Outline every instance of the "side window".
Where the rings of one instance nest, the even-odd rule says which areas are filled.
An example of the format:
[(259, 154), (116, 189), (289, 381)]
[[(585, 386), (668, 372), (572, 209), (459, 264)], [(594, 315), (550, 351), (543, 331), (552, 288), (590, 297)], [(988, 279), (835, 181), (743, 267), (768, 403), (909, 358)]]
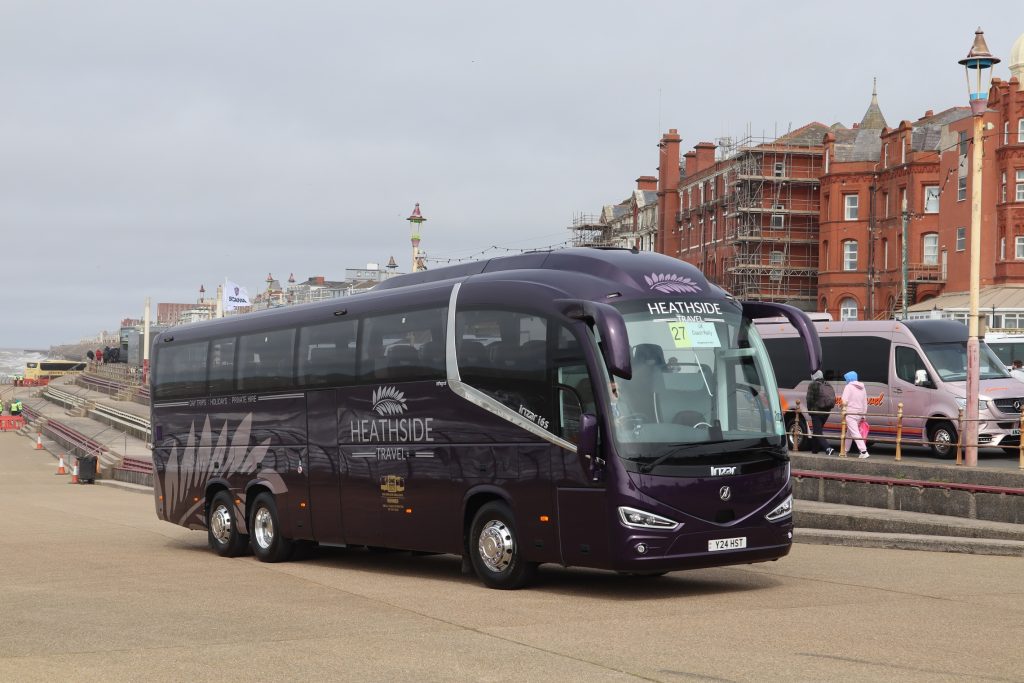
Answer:
[(895, 369), (897, 377), (906, 382), (920, 386), (926, 381), (930, 381), (927, 371), (923, 362), (916, 350), (910, 347), (898, 346), (895, 349)]
[(208, 384), (210, 393), (228, 393), (234, 390), (234, 378), (236, 339), (232, 336), (231, 338), (215, 340), (210, 344), (209, 367), (209, 380)]
[(445, 346), (444, 337), (447, 310), (443, 307), (416, 311), (392, 313), (369, 317), (364, 320), (359, 352), (361, 379), (368, 382), (378, 381), (401, 382), (424, 380), (439, 380), (445, 378)]
[(299, 385), (311, 387), (335, 385), (350, 383), (356, 379), (356, 346), (358, 321), (353, 318), (314, 326), (307, 326), (300, 329), (297, 362)]
[[(763, 340), (780, 388), (795, 388), (800, 382), (809, 378), (808, 373), (805, 369), (809, 367), (809, 361), (804, 343), (797, 337), (789, 338), (771, 338)], [(822, 338), (823, 348), (826, 340)]]
[(860, 381), (888, 384), (889, 378), (890, 341), (882, 337), (872, 336), (821, 337), (822, 349), (824, 380), (843, 382), (844, 374), (851, 370), (857, 371)]
[(295, 331), (290, 329), (246, 335), (239, 338), (238, 369), (238, 390), (243, 391), (275, 390), (294, 387), (294, 345)]
[(463, 381), (545, 428), (554, 431), (551, 407), (551, 387), (548, 379), (547, 322), (545, 318), (533, 314), (494, 310), (458, 311), (456, 321), (456, 346), (460, 375)]
[(207, 355), (208, 341), (184, 344), (160, 346), (156, 360), (154, 396), (157, 400), (195, 395), (198, 394), (205, 395), (206, 388)]
[(597, 414), (593, 386), (586, 367), (583, 351), (579, 341), (569, 328), (560, 325), (558, 329), (557, 344), (555, 349), (552, 363), (555, 373), (555, 382), (563, 387), (572, 388), (572, 392), (560, 388), (557, 394), (557, 407), (558, 411), (557, 434), (565, 439), (575, 443), (578, 438), (581, 413)]

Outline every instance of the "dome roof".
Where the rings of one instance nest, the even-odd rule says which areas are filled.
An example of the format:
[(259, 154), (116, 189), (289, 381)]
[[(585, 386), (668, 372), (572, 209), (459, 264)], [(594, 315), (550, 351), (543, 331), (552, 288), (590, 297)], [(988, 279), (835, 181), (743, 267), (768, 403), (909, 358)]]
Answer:
[(1024, 82), (1024, 33), (1016, 39), (1011, 49), (1009, 63), (1011, 75), (1016, 76)]

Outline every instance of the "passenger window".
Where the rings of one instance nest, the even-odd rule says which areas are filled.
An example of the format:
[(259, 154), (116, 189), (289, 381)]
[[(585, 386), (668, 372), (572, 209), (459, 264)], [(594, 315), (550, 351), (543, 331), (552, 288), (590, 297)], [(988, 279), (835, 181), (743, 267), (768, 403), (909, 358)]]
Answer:
[(176, 345), (160, 345), (156, 360), (155, 375), (154, 398), (159, 400), (197, 394), (204, 394), (206, 385), (207, 357), (208, 341)]
[(236, 339), (232, 336), (231, 338), (215, 340), (210, 344), (209, 367), (209, 375), (208, 386), (210, 393), (229, 393), (234, 390), (234, 378)]
[(348, 319), (319, 325), (302, 327), (299, 334), (298, 375), (300, 385), (312, 387), (347, 384), (356, 379), (356, 347), (358, 320)]
[(456, 318), (456, 342), (459, 371), (463, 381), (546, 429), (556, 431), (551, 408), (551, 394), (547, 345), (547, 320), (541, 316), (510, 311), (481, 310), (477, 311), (460, 311)]
[(292, 329), (240, 336), (238, 360), (239, 364), (238, 387), (241, 391), (275, 390), (294, 387), (294, 343), (295, 333)]
[(586, 367), (582, 346), (569, 328), (560, 325), (557, 344), (553, 361), (557, 384), (561, 386), (558, 396), (558, 435), (574, 443), (578, 440), (581, 413), (597, 414), (593, 386)]
[(362, 380), (370, 382), (377, 381), (402, 382), (424, 380), (440, 380), (446, 378), (444, 333), (446, 326), (447, 308), (435, 308), (417, 311), (392, 313), (370, 317), (364, 321), (360, 347), (360, 362)]
[(933, 386), (924, 364), (916, 350), (910, 347), (896, 346), (895, 353), (896, 374), (899, 379), (918, 386)]

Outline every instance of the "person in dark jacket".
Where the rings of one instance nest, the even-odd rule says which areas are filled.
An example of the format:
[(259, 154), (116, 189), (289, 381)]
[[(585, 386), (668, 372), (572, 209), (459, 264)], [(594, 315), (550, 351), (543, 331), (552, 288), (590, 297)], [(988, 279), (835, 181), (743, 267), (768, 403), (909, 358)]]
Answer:
[(834, 449), (829, 446), (823, 435), (823, 428), (828, 416), (834, 406), (835, 396), (834, 391), (829, 384), (824, 381), (822, 372), (818, 370), (812, 374), (806, 395), (806, 407), (810, 414), (812, 425), (810, 439), (811, 453), (815, 454), (822, 450), (826, 455), (832, 455)]

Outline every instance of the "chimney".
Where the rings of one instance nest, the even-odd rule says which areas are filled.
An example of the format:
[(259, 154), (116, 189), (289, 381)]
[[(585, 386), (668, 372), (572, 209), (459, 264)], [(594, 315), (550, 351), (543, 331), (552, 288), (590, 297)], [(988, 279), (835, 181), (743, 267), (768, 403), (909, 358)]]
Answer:
[(696, 158), (696, 167), (695, 172), (699, 173), (704, 170), (711, 167), (715, 162), (715, 150), (716, 146), (712, 143), (708, 142), (701, 142), (694, 146)]
[(697, 172), (696, 155), (694, 151), (691, 150), (683, 155), (684, 161), (684, 167), (683, 171), (685, 176), (692, 176)]
[(315, 285), (322, 286), (325, 284), (325, 276), (315, 276), (311, 279), (313, 279)]
[(663, 135), (659, 144), (659, 157), (657, 186), (658, 202), (658, 224), (655, 239), (655, 251), (665, 254), (675, 253), (678, 248), (675, 232), (675, 216), (679, 209), (678, 187), (680, 179), (680, 137), (677, 130), (673, 128)]
[(645, 191), (656, 191), (658, 186), (658, 179), (653, 176), (639, 176), (636, 180), (638, 190)]

